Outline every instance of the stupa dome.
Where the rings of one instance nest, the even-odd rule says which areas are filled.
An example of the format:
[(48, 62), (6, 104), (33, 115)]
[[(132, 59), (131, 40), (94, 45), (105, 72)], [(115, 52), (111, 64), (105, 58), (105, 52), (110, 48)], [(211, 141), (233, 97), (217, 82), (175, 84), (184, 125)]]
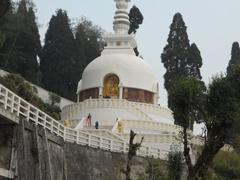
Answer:
[[(137, 46), (134, 34), (129, 34), (129, 27), (130, 23), (128, 15), (128, 4), (130, 0), (114, 0), (116, 3), (116, 9), (114, 17), (113, 26), (114, 33), (105, 34), (104, 39), (106, 44), (100, 56), (93, 60), (85, 69), (82, 75), (82, 79), (79, 81), (77, 90), (78, 102), (64, 107), (62, 110), (61, 117), (68, 122), (70, 127), (92, 133), (94, 135), (102, 135), (108, 139), (113, 138), (119, 140), (129, 141), (129, 133), (131, 129), (138, 134), (136, 137), (144, 137), (144, 144), (147, 148), (147, 153), (151, 152), (149, 147), (153, 147), (156, 154), (169, 152), (172, 143), (176, 141), (178, 135), (181, 128), (174, 125), (174, 120), (171, 111), (158, 105), (159, 92), (158, 81), (151, 67), (147, 64), (145, 60), (137, 56), (134, 51)], [(100, 124), (99, 128), (93, 127), (93, 122)], [(90, 136), (90, 141), (95, 142), (94, 136)]]
[(100, 98), (104, 98), (125, 99), (130, 101), (148, 103), (153, 104), (157, 104), (158, 98), (158, 82), (150, 66), (142, 59), (136, 56), (134, 50), (137, 45), (134, 34), (128, 34), (129, 26), (128, 12), (127, 9), (129, 0), (115, 0), (117, 9), (115, 15), (113, 24), (114, 34), (107, 34), (104, 38), (106, 45), (102, 52), (101, 56), (92, 61), (85, 69), (83, 73), (82, 78), (79, 82), (77, 91), (78, 99), (80, 102), (90, 98), (96, 99)]
[(152, 92), (157, 93), (157, 80), (151, 68), (148, 64), (144, 62), (144, 60), (134, 55), (128, 54), (107, 54), (101, 56), (97, 58), (89, 64), (86, 68), (83, 73), (80, 89), (78, 91), (84, 90), (92, 88), (99, 87), (103, 86), (104, 78), (110, 74), (114, 74), (119, 77), (120, 82), (119, 85), (123, 87), (126, 87), (140, 89)]

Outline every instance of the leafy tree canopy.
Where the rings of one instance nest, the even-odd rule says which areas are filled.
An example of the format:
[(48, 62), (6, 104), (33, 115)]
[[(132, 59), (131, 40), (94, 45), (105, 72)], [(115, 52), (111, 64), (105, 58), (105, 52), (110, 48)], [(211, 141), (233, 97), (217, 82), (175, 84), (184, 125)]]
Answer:
[(82, 17), (77, 23), (75, 29), (74, 27), (76, 42), (78, 49), (80, 52), (80, 56), (83, 56), (83, 59), (81, 59), (84, 68), (92, 61), (97, 57), (99, 56), (104, 46), (103, 36), (104, 30), (100, 27), (96, 25), (93, 24), (90, 20), (85, 17)]
[[(143, 22), (144, 17), (143, 16), (139, 9), (135, 6), (133, 6), (130, 10), (129, 15), (130, 27), (128, 33), (128, 34), (132, 34), (132, 33), (136, 34), (137, 30), (138, 28), (139, 30), (139, 24), (140, 26)], [(139, 56), (139, 52), (137, 47), (135, 47), (134, 50), (136, 56)]]
[(181, 152), (179, 147), (175, 145), (172, 145), (170, 151), (168, 155), (168, 160), (167, 164), (168, 170), (168, 176), (170, 179), (179, 180), (180, 180), (183, 172), (184, 164), (183, 153)]
[(134, 5), (130, 10), (129, 14), (130, 28), (128, 33), (130, 34), (132, 33), (136, 33), (138, 28), (139, 28), (139, 24), (140, 26), (143, 22), (144, 17), (143, 16), (139, 9)]
[(206, 90), (206, 88), (203, 82), (196, 79), (196, 78), (192, 77), (182, 78), (181, 77), (178, 79), (176, 79), (170, 89), (169, 94), (172, 98), (172, 109), (174, 113), (174, 118), (178, 123), (180, 125), (186, 128), (190, 128), (194, 121), (200, 122), (201, 118), (201, 112), (199, 111), (199, 107), (201, 107), (205, 99), (204, 93)]
[(216, 156), (213, 161), (212, 165), (212, 169), (213, 169), (217, 180), (225, 180), (226, 178), (230, 180), (230, 179), (235, 180), (240, 179), (240, 154), (233, 152), (226, 152), (220, 151)]

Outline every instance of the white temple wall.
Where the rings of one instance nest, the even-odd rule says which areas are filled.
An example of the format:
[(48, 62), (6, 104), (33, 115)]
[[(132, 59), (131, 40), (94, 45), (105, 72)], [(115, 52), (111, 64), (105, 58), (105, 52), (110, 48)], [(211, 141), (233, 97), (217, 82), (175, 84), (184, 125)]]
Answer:
[[(36, 85), (31, 83), (31, 85), (35, 86), (36, 87), (38, 92), (38, 96), (45, 102), (49, 102), (47, 103), (51, 102), (49, 100), (49, 93), (52, 93)], [(70, 104), (75, 103), (73, 101), (69, 100), (58, 95), (61, 99), (60, 103), (59, 105), (61, 109), (66, 106)]]
[(74, 118), (71, 119), (74, 120), (78, 120), (88, 116), (88, 113), (90, 113), (92, 117), (92, 124), (94, 124), (96, 120), (97, 121), (98, 121), (100, 126), (112, 126), (116, 123), (116, 119), (138, 119), (138, 118), (126, 110), (122, 109), (114, 108), (88, 108), (90, 109), (86, 109), (80, 112), (80, 111), (76, 114), (75, 114)]
[[(174, 143), (158, 143), (154, 142), (156, 143), (152, 142), (153, 143), (149, 142), (143, 142), (143, 145), (146, 146), (157, 148), (158, 148), (164, 151), (169, 151), (171, 147), (173, 144)], [(182, 147), (182, 144), (179, 144), (179, 147)]]
[(151, 117), (154, 121), (164, 123), (170, 124), (174, 124), (174, 121), (172, 117), (171, 118), (166, 116), (163, 115), (165, 114), (161, 114), (161, 115), (158, 113), (149, 112), (145, 112), (147, 115)]

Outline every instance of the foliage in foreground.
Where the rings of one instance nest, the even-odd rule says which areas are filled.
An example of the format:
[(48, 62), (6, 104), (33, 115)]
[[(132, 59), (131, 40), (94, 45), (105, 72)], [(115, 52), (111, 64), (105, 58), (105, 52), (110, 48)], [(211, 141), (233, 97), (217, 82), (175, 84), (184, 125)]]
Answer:
[[(240, 154), (236, 152), (231, 152), (219, 151), (215, 157), (211, 165), (206, 173), (206, 180), (236, 180), (240, 179)], [(175, 180), (175, 178), (171, 176), (171, 171), (169, 168), (169, 162), (164, 161), (159, 159), (149, 159), (148, 161), (149, 163), (146, 172), (148, 175), (148, 180)]]
[(168, 172), (167, 163), (159, 159), (149, 159), (148, 162), (149, 163), (148, 166), (146, 170), (146, 172), (149, 176), (148, 180), (170, 180), (168, 176)]
[(58, 97), (55, 95), (50, 95), (51, 104), (45, 103), (44, 103), (42, 99), (38, 97), (37, 92), (38, 94), (36, 87), (32, 86), (27, 82), (19, 75), (11, 74), (8, 75), (3, 77), (0, 77), (0, 83), (2, 84), (25, 100), (37, 107), (54, 118), (58, 120), (60, 119), (60, 113), (61, 111), (59, 105), (58, 107), (58, 103), (60, 103), (59, 97)]
[(239, 154), (235, 152), (226, 152), (220, 151), (216, 156), (213, 161), (212, 168), (214, 171), (216, 177), (220, 180), (226, 180), (224, 179), (235, 180), (240, 179), (240, 154)]
[(176, 146), (172, 146), (170, 152), (168, 154), (168, 160), (167, 164), (168, 172), (168, 177), (171, 179), (176, 180), (180, 180), (182, 176), (184, 167), (184, 161), (183, 154), (180, 149)]

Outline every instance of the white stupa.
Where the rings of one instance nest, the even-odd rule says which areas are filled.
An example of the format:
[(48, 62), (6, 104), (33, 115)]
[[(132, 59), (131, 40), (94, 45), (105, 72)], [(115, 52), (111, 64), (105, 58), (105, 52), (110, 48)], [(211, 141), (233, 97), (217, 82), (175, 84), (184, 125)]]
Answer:
[[(159, 95), (159, 85), (151, 67), (142, 59), (136, 56), (133, 50), (137, 45), (134, 34), (128, 35), (129, 26), (128, 7), (129, 0), (115, 0), (117, 9), (115, 13), (113, 25), (114, 33), (109, 34), (104, 37), (106, 45), (100, 56), (91, 62), (86, 68), (83, 73), (82, 78), (79, 82), (77, 92), (78, 99), (77, 103), (69, 105), (63, 108), (62, 113), (62, 119), (70, 126), (74, 128), (84, 130), (95, 134), (99, 134), (114, 138), (122, 138), (128, 141), (130, 128), (138, 134), (138, 137), (144, 136), (143, 144), (168, 150), (171, 144), (176, 141), (176, 136), (180, 130), (180, 126), (175, 126), (171, 111), (158, 105)], [(88, 126), (85, 120), (89, 113), (91, 114), (92, 126)], [(94, 124), (97, 120), (99, 124), (99, 129), (95, 130)]]

